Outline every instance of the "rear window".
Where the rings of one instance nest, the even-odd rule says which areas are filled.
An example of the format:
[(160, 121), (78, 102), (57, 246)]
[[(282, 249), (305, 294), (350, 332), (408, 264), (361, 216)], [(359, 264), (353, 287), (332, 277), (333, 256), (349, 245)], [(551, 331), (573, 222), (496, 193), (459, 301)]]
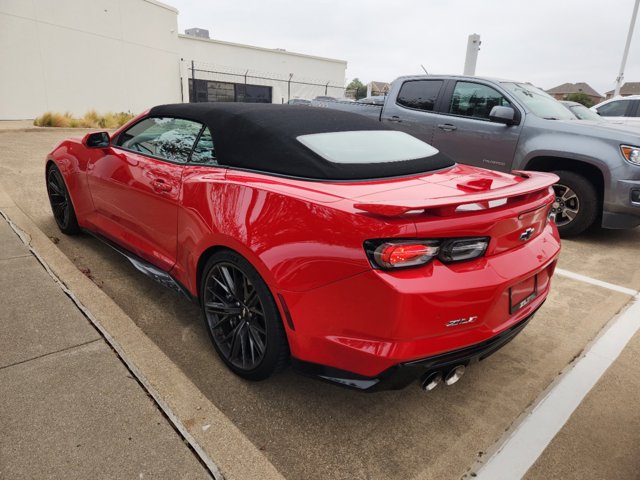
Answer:
[(371, 131), (355, 131), (320, 133), (298, 136), (297, 140), (322, 158), (330, 162), (340, 164), (372, 164), (400, 162), (430, 157), (437, 154), (438, 150), (426, 143), (406, 133), (397, 131), (375, 130)]
[(426, 111), (433, 111), (440, 90), (443, 84), (443, 80), (415, 80), (405, 82), (401, 88), (397, 98), (397, 103), (403, 106), (414, 109)]

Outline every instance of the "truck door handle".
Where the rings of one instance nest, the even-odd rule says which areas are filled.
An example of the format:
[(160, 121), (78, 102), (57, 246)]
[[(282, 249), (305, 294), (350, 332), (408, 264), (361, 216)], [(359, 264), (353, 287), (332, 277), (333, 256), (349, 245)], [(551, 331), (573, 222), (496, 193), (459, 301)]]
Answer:
[(437, 125), (441, 130), (448, 131), (454, 131), (458, 128), (457, 127), (451, 124), (439, 124)]
[(401, 123), (402, 123), (402, 121), (399, 116), (392, 116), (389, 120), (390, 122)]
[(156, 192), (162, 192), (166, 193), (171, 191), (171, 185), (167, 184), (164, 180), (160, 179), (153, 179), (151, 183), (153, 187)]

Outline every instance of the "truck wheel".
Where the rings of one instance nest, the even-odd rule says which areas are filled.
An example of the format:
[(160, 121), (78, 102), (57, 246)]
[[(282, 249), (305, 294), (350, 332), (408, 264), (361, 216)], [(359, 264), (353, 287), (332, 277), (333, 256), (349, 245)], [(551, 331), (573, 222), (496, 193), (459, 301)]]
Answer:
[(584, 177), (571, 171), (553, 171), (560, 178), (559, 182), (553, 186), (556, 196), (552, 209), (556, 216), (556, 223), (561, 236), (566, 237), (580, 234), (594, 224), (598, 213), (598, 196), (594, 185)]

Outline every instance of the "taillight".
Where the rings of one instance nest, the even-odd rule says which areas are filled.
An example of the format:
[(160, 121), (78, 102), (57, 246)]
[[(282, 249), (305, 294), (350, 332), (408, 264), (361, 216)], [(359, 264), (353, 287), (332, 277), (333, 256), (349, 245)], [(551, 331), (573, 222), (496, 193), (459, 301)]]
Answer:
[(433, 240), (411, 239), (389, 239), (369, 240), (365, 242), (364, 247), (372, 266), (386, 270), (418, 266), (426, 264), (433, 259), (437, 258), (444, 263), (460, 262), (474, 259), (483, 256), (489, 244), (489, 237), (462, 238)]
[(489, 243), (489, 239), (485, 237), (475, 238), (455, 239), (446, 241), (442, 247), (439, 258), (445, 263), (463, 261), (474, 259), (484, 255)]
[(412, 241), (408, 242), (387, 242), (380, 244), (373, 252), (373, 257), (376, 264), (383, 268), (394, 268), (414, 266), (425, 264), (438, 254), (439, 248), (437, 241), (428, 241), (424, 242), (418, 241)]

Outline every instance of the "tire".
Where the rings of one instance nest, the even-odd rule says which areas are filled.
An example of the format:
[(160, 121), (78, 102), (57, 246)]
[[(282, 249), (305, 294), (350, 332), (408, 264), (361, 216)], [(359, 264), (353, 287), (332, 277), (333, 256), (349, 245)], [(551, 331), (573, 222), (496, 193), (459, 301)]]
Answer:
[(205, 324), (210, 338), (218, 354), (227, 367), (240, 377), (253, 381), (264, 380), (285, 366), (290, 355), (285, 331), (276, 304), (266, 284), (252, 265), (237, 253), (226, 250), (214, 253), (206, 263), (200, 286), (200, 296)]
[(592, 226), (598, 217), (599, 207), (599, 198), (595, 187), (591, 182), (581, 175), (571, 171), (558, 170), (553, 172), (561, 178), (553, 187), (556, 194), (556, 199), (551, 210), (556, 213), (556, 223), (560, 234), (564, 237), (578, 235)]
[(77, 220), (76, 214), (67, 188), (62, 175), (56, 164), (51, 164), (47, 170), (47, 191), (54, 218), (59, 228), (64, 234), (71, 235), (76, 235), (80, 233), (80, 229)]

